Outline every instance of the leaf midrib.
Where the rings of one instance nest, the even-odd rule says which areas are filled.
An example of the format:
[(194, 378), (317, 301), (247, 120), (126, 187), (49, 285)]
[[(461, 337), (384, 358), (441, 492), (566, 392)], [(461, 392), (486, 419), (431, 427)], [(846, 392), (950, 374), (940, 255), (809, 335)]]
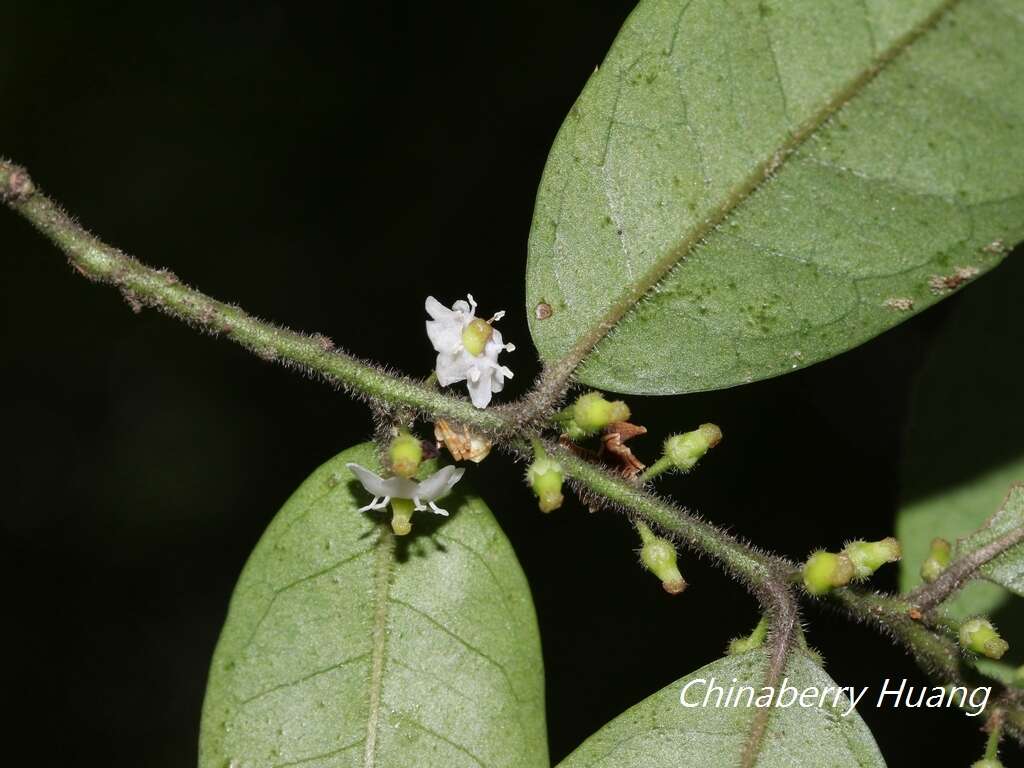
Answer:
[(369, 704), (364, 756), (364, 768), (373, 768), (376, 764), (377, 740), (381, 707), (381, 700), (385, 660), (387, 649), (387, 630), (389, 606), (389, 595), (392, 573), (395, 560), (394, 555), (395, 544), (394, 537), (387, 528), (382, 526), (380, 537), (376, 545), (377, 551), (374, 566), (374, 598), (376, 602), (373, 624), (373, 642), (369, 684)]
[(673, 249), (660, 258), (636, 281), (627, 287), (619, 297), (589, 330), (577, 340), (569, 351), (550, 368), (555, 378), (567, 380), (589, 354), (670, 271), (685, 258), (784, 165), (792, 154), (809, 139), (831, 118), (853, 100), (891, 63), (940, 22), (962, 0), (946, 0), (929, 15), (874, 58), (870, 65), (838, 91), (825, 105), (790, 133), (789, 139), (756, 166), (753, 172), (739, 184)]

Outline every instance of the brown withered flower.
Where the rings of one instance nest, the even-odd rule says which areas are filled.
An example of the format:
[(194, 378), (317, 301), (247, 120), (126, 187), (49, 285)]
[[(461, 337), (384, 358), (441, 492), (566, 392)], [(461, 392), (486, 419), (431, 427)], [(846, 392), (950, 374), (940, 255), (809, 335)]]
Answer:
[(440, 418), (435, 424), (435, 437), (439, 446), (443, 444), (455, 461), (462, 461), (467, 460), (478, 464), (489, 455), (493, 442), (471, 432), (465, 425), (452, 424)]

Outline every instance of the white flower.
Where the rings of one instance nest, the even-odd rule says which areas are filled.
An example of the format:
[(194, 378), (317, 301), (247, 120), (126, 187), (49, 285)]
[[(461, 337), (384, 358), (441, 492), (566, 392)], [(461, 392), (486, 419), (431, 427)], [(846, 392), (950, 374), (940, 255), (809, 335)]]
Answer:
[(367, 492), (374, 496), (370, 504), (360, 508), (359, 512), (380, 509), (386, 507), (392, 498), (411, 499), (417, 511), (423, 511), (429, 508), (437, 514), (446, 516), (450, 513), (434, 504), (436, 500), (446, 495), (461, 478), (466, 470), (448, 465), (421, 482), (401, 477), (382, 478), (373, 472), (355, 463), (346, 463), (347, 467), (357, 478)]
[(474, 316), (477, 305), (471, 294), (467, 296), (469, 302), (457, 301), (450, 310), (431, 296), (426, 299), (425, 308), (432, 319), (426, 322), (427, 335), (438, 354), (435, 367), (439, 384), (443, 386), (466, 380), (473, 405), (483, 409), (489, 404), (492, 394), (502, 390), (505, 378), (512, 378), (513, 374), (509, 367), (498, 365), (497, 358), (501, 351), (514, 351), (515, 345), (503, 343), (502, 334), (491, 326), (505, 315), (505, 311), (497, 312), (488, 322)]

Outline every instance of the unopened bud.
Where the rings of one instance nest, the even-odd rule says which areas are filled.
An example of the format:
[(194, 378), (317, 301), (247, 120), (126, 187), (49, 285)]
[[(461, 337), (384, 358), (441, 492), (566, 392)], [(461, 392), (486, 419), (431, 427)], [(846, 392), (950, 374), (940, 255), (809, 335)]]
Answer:
[(423, 448), (420, 440), (405, 432), (403, 432), (393, 439), (389, 447), (389, 458), (394, 474), (408, 478), (416, 474), (423, 459)]
[(535, 447), (535, 459), (527, 471), (527, 480), (538, 499), (538, 505), (541, 511), (546, 513), (551, 512), (561, 507), (564, 500), (562, 489), (564, 473), (560, 464), (546, 455), (537, 443)]
[(637, 529), (643, 542), (640, 554), (641, 561), (647, 570), (661, 580), (664, 590), (670, 594), (678, 594), (684, 591), (688, 585), (677, 567), (677, 554), (674, 546), (668, 541), (654, 535), (647, 526), (642, 523), (637, 523)]
[(613, 422), (626, 421), (630, 418), (630, 410), (624, 401), (609, 401), (605, 399), (603, 394), (598, 392), (591, 392), (579, 397), (570, 410), (571, 425), (576, 427), (584, 436), (596, 433)]
[(959, 633), (959, 640), (962, 648), (973, 651), (991, 659), (1000, 659), (1009, 648), (1008, 643), (1000, 637), (992, 623), (983, 618), (975, 618), (967, 621), (961, 626)]
[(664, 454), (675, 467), (684, 471), (692, 469), (709, 450), (717, 445), (722, 439), (722, 432), (716, 424), (706, 423), (701, 425), (695, 430), (669, 437), (664, 444)]
[(391, 500), (392, 514), (391, 526), (395, 535), (402, 536), (409, 534), (411, 531), (411, 519), (414, 509), (414, 501), (407, 499), (394, 498)]
[(924, 580), (929, 583), (935, 581), (948, 566), (951, 560), (951, 547), (950, 542), (942, 538), (936, 538), (932, 540), (930, 551), (928, 556), (922, 565), (921, 570), (921, 575)]
[(855, 541), (851, 542), (845, 547), (844, 552), (853, 565), (855, 578), (862, 579), (871, 575), (880, 567), (885, 564), (899, 561), (902, 555), (901, 545), (894, 537), (889, 537), (877, 542)]
[(803, 581), (807, 591), (813, 595), (819, 596), (825, 594), (834, 588), (840, 587), (850, 583), (855, 575), (854, 567), (848, 556), (843, 553), (836, 554), (823, 551), (819, 551), (812, 554), (804, 566), (803, 571)]
[(984, 758), (972, 764), (971, 768), (1005, 768), (1003, 764), (996, 758)]

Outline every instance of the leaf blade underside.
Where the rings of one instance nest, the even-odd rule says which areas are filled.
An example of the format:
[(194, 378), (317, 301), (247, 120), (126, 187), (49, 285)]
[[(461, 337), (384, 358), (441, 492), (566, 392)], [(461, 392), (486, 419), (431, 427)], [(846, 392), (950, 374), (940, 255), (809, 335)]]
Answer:
[(238, 583), (211, 667), (201, 728), (200, 768), (263, 768), (299, 765), (314, 768), (418, 766), (545, 768), (548, 764), (539, 635), (528, 585), (505, 536), (482, 501), (464, 491), (446, 498), (450, 519), (417, 512), (413, 535), (401, 540), (391, 535), (376, 513), (357, 514), (366, 494), (344, 466), (349, 461), (376, 468), (374, 447), (361, 444), (320, 466), (284, 505), (253, 552)]
[[(716, 706), (683, 707), (680, 701), (680, 688), (691, 680), (714, 678), (716, 684), (727, 690), (731, 685), (752, 686), (760, 695), (768, 658), (759, 650), (720, 659), (679, 680), (632, 707), (588, 739), (557, 768), (734, 768), (740, 763), (749, 728), (756, 712), (753, 708)], [(841, 718), (848, 704), (841, 698), (839, 711), (832, 709), (833, 698), (823, 707), (773, 707), (757, 762), (758, 768), (884, 768), (885, 763), (868, 729), (856, 712)], [(802, 652), (794, 652), (785, 675), (786, 683), (800, 691), (831, 686), (834, 690), (837, 684)], [(701, 703), (705, 688), (698, 684), (688, 692), (688, 703)]]
[[(909, 422), (904, 446), (901, 497), (894, 528), (904, 550), (898, 573), (901, 591), (909, 591), (921, 583), (920, 569), (934, 537), (943, 537), (953, 544), (977, 531), (1002, 505), (1012, 484), (1024, 481), (1024, 413), (1019, 404), (1020, 382), (1024, 374), (1024, 328), (1019, 319), (1019, 309), (1024, 290), (1024, 262), (1013, 256), (998, 273), (982, 279), (952, 307), (913, 388)], [(955, 619), (982, 614), (991, 615), (1010, 641), (1024, 631), (1024, 603), (1001, 585), (982, 580), (969, 583), (945, 604)], [(1024, 661), (1019, 642), (1012, 645), (1006, 661), (1019, 664)], [(983, 662), (989, 672), (995, 671), (993, 663)]]
[[(1024, 35), (1024, 5), (1018, 0), (922, 0), (894, 5), (883, 0), (715, 3), (710, 0), (644, 0), (630, 17), (599, 70), (591, 77), (554, 143), (541, 184), (531, 232), (527, 278), (527, 309), (534, 341), (546, 362), (562, 359), (592, 335), (602, 339), (578, 372), (582, 382), (622, 393), (666, 394), (726, 387), (790, 371), (837, 354), (899, 323), (1000, 261), (1006, 247), (1024, 238), (1024, 178), (1015, 170), (1024, 164), (1024, 94), (1014, 84), (1024, 77), (1024, 63), (1015, 54)], [(606, 322), (621, 310), (625, 316), (604, 336)]]

